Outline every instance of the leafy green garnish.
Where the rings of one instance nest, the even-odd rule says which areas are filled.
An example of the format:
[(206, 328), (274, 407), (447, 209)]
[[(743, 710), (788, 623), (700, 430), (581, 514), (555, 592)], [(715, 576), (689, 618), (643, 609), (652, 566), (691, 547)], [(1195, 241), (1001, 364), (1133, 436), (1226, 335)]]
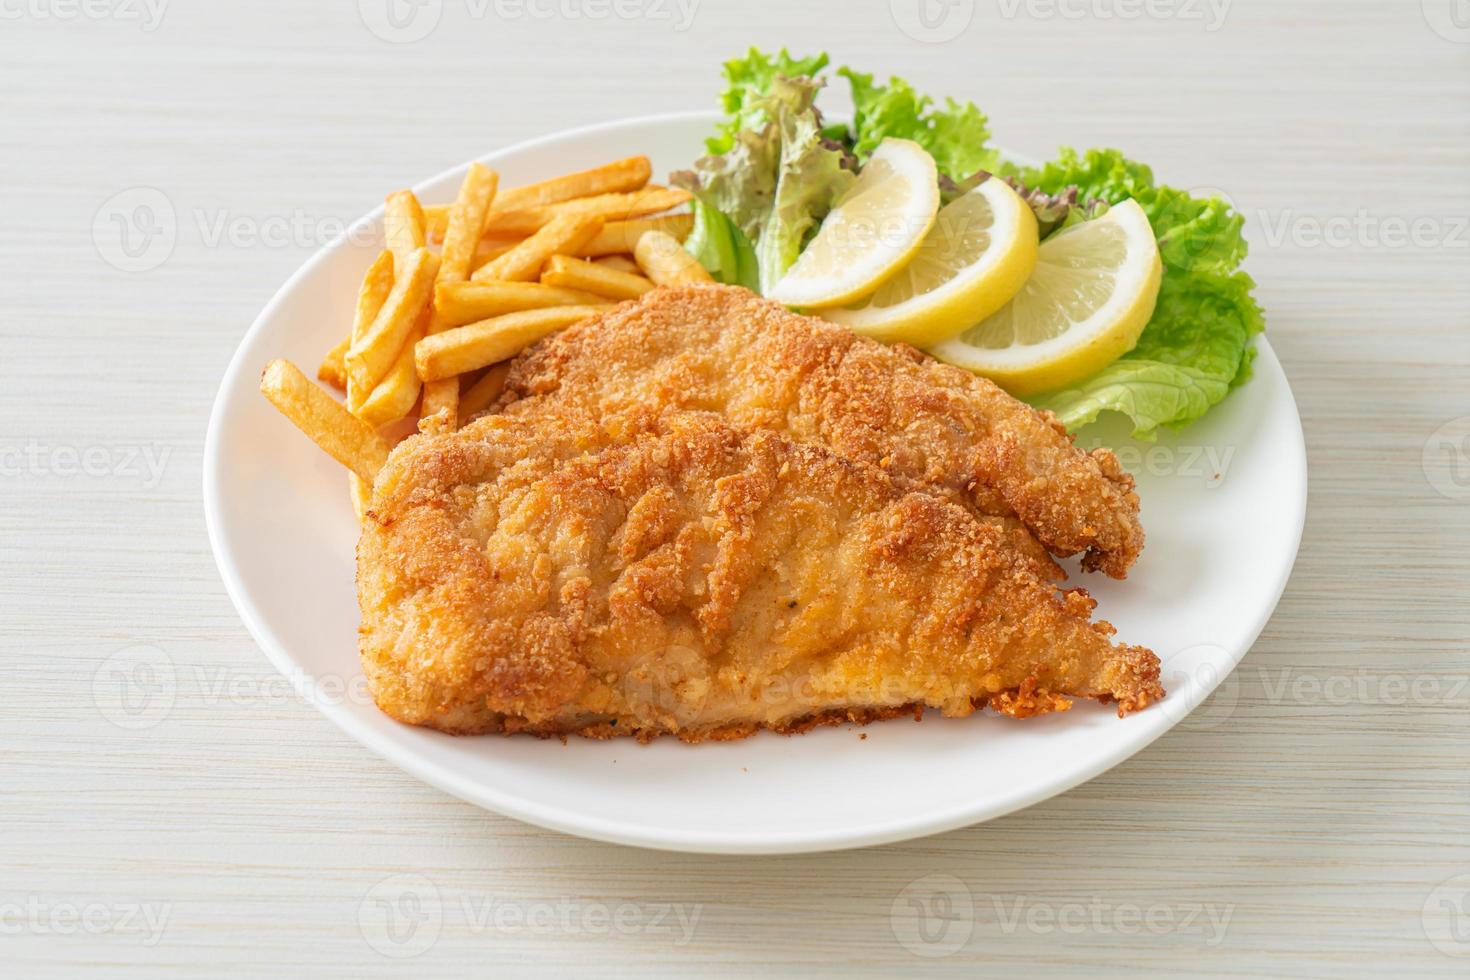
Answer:
[(803, 77), (812, 78), (829, 63), (828, 54), (822, 53), (805, 58), (793, 58), (785, 48), (773, 56), (751, 47), (744, 58), (732, 59), (724, 64), (726, 87), (721, 96), (721, 106), (727, 117), (716, 134), (705, 141), (709, 154), (724, 154), (734, 147), (738, 133), (743, 130), (760, 130), (770, 120), (766, 113), (766, 103), (776, 77), (796, 78)]
[(758, 289), (758, 276), (756, 254), (747, 237), (731, 219), (716, 207), (696, 197), (693, 205), (694, 225), (683, 245), (718, 282), (733, 285), (740, 285), (753, 290)]
[(998, 160), (996, 153), (985, 146), (990, 134), (986, 116), (972, 103), (946, 99), (943, 108), (937, 107), (929, 97), (918, 93), (904, 80), (894, 77), (884, 86), (874, 84), (874, 77), (843, 66), (837, 73), (848, 80), (854, 105), (854, 113), (850, 136), (852, 148), (860, 160), (865, 160), (884, 138), (903, 138), (916, 142), (932, 155), (940, 172), (957, 180), (982, 169), (993, 170)]
[(739, 129), (728, 152), (697, 161), (693, 171), (672, 174), (671, 181), (694, 192), (702, 201), (724, 213), (754, 246), (760, 291), (768, 289), (793, 264), (808, 236), (855, 179), (847, 152), (823, 137), (821, 119), (813, 105), (820, 82), (778, 76), (771, 82), (766, 96), (747, 103), (746, 110), (766, 120), (759, 130)]
[(1251, 295), (1255, 281), (1238, 267), (1246, 254), (1242, 217), (1220, 198), (1195, 198), (1183, 191), (1155, 184), (1149, 167), (1125, 158), (1118, 150), (1091, 150), (1083, 154), (1064, 148), (1056, 161), (1020, 174), (1026, 185), (1054, 194), (1075, 186), (1079, 198), (1117, 203), (1132, 197), (1144, 209), (1158, 240), (1164, 272), (1155, 312), (1132, 351), (1077, 386), (1032, 400), (1034, 404), (1054, 411), (1070, 430), (1095, 420), (1102, 411), (1118, 411), (1131, 417), (1136, 438), (1152, 438), (1160, 425), (1178, 427), (1200, 417), (1249, 375), (1252, 352), (1250, 338), (1264, 329), (1263, 314)]
[[(1159, 426), (1181, 426), (1199, 417), (1249, 376), (1254, 349), (1249, 339), (1264, 328), (1262, 315), (1251, 294), (1255, 283), (1239, 267), (1246, 253), (1241, 219), (1226, 202), (1156, 185), (1151, 170), (1114, 150), (1062, 151), (1057, 160), (1036, 169), (1007, 165), (987, 144), (990, 135), (986, 118), (972, 103), (946, 99), (942, 107), (898, 77), (878, 85), (872, 76), (845, 67), (838, 71), (851, 87), (854, 109), (851, 125), (825, 125), (814, 103), (828, 55), (794, 58), (784, 49), (773, 56), (752, 48), (745, 56), (725, 63), (724, 120), (707, 145), (711, 154), (673, 181), (697, 193), (696, 228), (688, 246), (718, 279), (768, 288), (788, 269), (833, 204), (852, 183), (857, 160), (865, 160), (886, 137), (919, 142), (936, 160), (946, 201), (995, 173), (1010, 181), (1037, 214), (1042, 237), (1104, 213), (1108, 205), (1132, 198), (1139, 202), (1158, 237), (1164, 273), (1155, 311), (1133, 350), (1078, 386), (1032, 399), (1074, 430), (1110, 410), (1130, 416), (1136, 437), (1152, 438)], [(751, 253), (758, 275), (749, 273)], [(753, 251), (740, 249), (739, 235)]]

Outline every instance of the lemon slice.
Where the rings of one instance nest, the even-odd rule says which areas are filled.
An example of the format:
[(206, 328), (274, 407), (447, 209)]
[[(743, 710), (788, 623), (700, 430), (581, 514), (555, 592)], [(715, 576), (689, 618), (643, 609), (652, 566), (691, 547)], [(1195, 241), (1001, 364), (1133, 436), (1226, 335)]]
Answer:
[(766, 291), (769, 297), (790, 306), (821, 307), (844, 304), (874, 291), (884, 280), (913, 257), (935, 221), (939, 203), (937, 168), (931, 156), (918, 144), (908, 140), (886, 139), (878, 146), (860, 172), (858, 179), (828, 214), (819, 231), (783, 277)]
[(1040, 245), (1036, 268), (1018, 294), (1005, 306), (957, 336), (930, 348), (930, 353), (943, 360), (990, 378), (1012, 393), (1022, 395), (1057, 389), (1090, 376), (1132, 348), (1152, 315), (1163, 273), (1158, 247), (1147, 217), (1135, 201), (1129, 200), (1111, 207), (1104, 216), (1058, 232)]
[(989, 179), (939, 210), (936, 222), (911, 260), (884, 281), (868, 299), (852, 306), (820, 311), (821, 315), (856, 332), (885, 341), (901, 340), (920, 347), (946, 340), (998, 310), (1020, 291), (1037, 264), (1038, 226), (1031, 208), (1001, 179)]

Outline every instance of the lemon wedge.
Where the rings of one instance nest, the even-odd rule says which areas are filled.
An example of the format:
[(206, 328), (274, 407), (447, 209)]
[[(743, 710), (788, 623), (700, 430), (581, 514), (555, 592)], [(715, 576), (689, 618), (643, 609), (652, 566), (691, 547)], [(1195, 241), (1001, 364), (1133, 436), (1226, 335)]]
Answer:
[(1128, 200), (1111, 207), (1103, 216), (1058, 232), (1040, 245), (1035, 269), (1017, 295), (1002, 308), (960, 334), (928, 349), (938, 358), (994, 380), (1012, 394), (1023, 395), (1057, 389), (1090, 376), (1133, 347), (1153, 313), (1163, 273), (1157, 242), (1146, 216), (1135, 200)]
[(1015, 296), (1033, 272), (1038, 258), (1038, 226), (1032, 210), (1006, 182), (992, 177), (939, 210), (936, 222), (911, 259), (883, 282), (873, 294), (856, 305), (819, 311), (821, 315), (858, 333), (886, 341), (902, 341), (921, 347), (947, 340), (998, 310)]
[(767, 296), (789, 306), (822, 307), (845, 304), (870, 293), (914, 256), (935, 222), (939, 202), (937, 167), (932, 157), (915, 142), (889, 138), (880, 143), (861, 170), (857, 180), (830, 211), (819, 230), (784, 276), (767, 291)]

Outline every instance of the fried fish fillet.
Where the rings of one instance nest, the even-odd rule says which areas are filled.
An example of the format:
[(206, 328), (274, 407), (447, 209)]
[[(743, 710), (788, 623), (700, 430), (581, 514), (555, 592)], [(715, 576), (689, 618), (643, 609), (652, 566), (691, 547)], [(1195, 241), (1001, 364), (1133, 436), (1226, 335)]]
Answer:
[(515, 732), (702, 739), (743, 737), (762, 727), (791, 733), (824, 722), (871, 720), (927, 706), (960, 717), (986, 705), (1016, 717), (1062, 709), (1075, 697), (1116, 703), (1121, 715), (1161, 697), (1158, 660), (1144, 648), (1113, 644), (1109, 624), (1089, 621), (1093, 602), (1080, 590), (1060, 593), (997, 529), (931, 491), (907, 489), (884, 471), (769, 431), (740, 429), (709, 413), (668, 413), (644, 430), (611, 429), (589, 414), (564, 415), (486, 416), (455, 433), (414, 438), (400, 445), (379, 477), (358, 552), (362, 661), (374, 698), (392, 718), (454, 733)]
[(531, 348), (513, 362), (499, 408), (514, 413), (578, 407), (600, 416), (642, 407), (714, 411), (741, 428), (766, 428), (945, 491), (979, 514), (1014, 516), (1054, 555), (1084, 553), (1083, 565), (1122, 579), (1144, 544), (1133, 481), (1109, 450), (1080, 451), (1056, 420), (1014, 399), (992, 383), (902, 345), (885, 346), (818, 319), (797, 315), (737, 287), (702, 286), (659, 290), (575, 326)]

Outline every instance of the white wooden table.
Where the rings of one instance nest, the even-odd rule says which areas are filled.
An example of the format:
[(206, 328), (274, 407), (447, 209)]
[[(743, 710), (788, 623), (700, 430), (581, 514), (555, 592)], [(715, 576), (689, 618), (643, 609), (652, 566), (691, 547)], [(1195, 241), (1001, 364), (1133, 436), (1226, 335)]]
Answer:
[[(790, 4), (778, 0), (430, 1), (389, 22), (382, 1), (4, 0), (0, 8), (0, 620), (6, 693), (0, 713), (0, 975), (368, 975), (407, 950), (419, 975), (920, 973), (1460, 974), (1470, 970), (1470, 587), (1470, 11), (1458, 0), (995, 0), (934, 0), (923, 21), (911, 0)], [(1241, 669), (1202, 712), (1123, 766), (1064, 796), (994, 823), (899, 846), (810, 857), (725, 859), (650, 853), (575, 840), (482, 812), (419, 783), (357, 746), (290, 693), (246, 634), (219, 582), (204, 534), (199, 477), (206, 413), (230, 353), (260, 306), (314, 249), (385, 192), (502, 144), (604, 118), (713, 105), (720, 61), (751, 44), (831, 50), (836, 60), (981, 102), (1003, 144), (1045, 155), (1058, 142), (1123, 145), (1173, 183), (1226, 192), (1247, 217), (1269, 330), (1299, 399), (1311, 460), (1311, 509), (1299, 563), (1279, 610)], [(178, 667), (170, 710), (147, 727), (127, 727), (105, 682), (108, 657), (148, 657), (160, 650)], [(174, 211), (172, 253), (120, 253), (110, 215), (149, 201), (153, 187)]]

